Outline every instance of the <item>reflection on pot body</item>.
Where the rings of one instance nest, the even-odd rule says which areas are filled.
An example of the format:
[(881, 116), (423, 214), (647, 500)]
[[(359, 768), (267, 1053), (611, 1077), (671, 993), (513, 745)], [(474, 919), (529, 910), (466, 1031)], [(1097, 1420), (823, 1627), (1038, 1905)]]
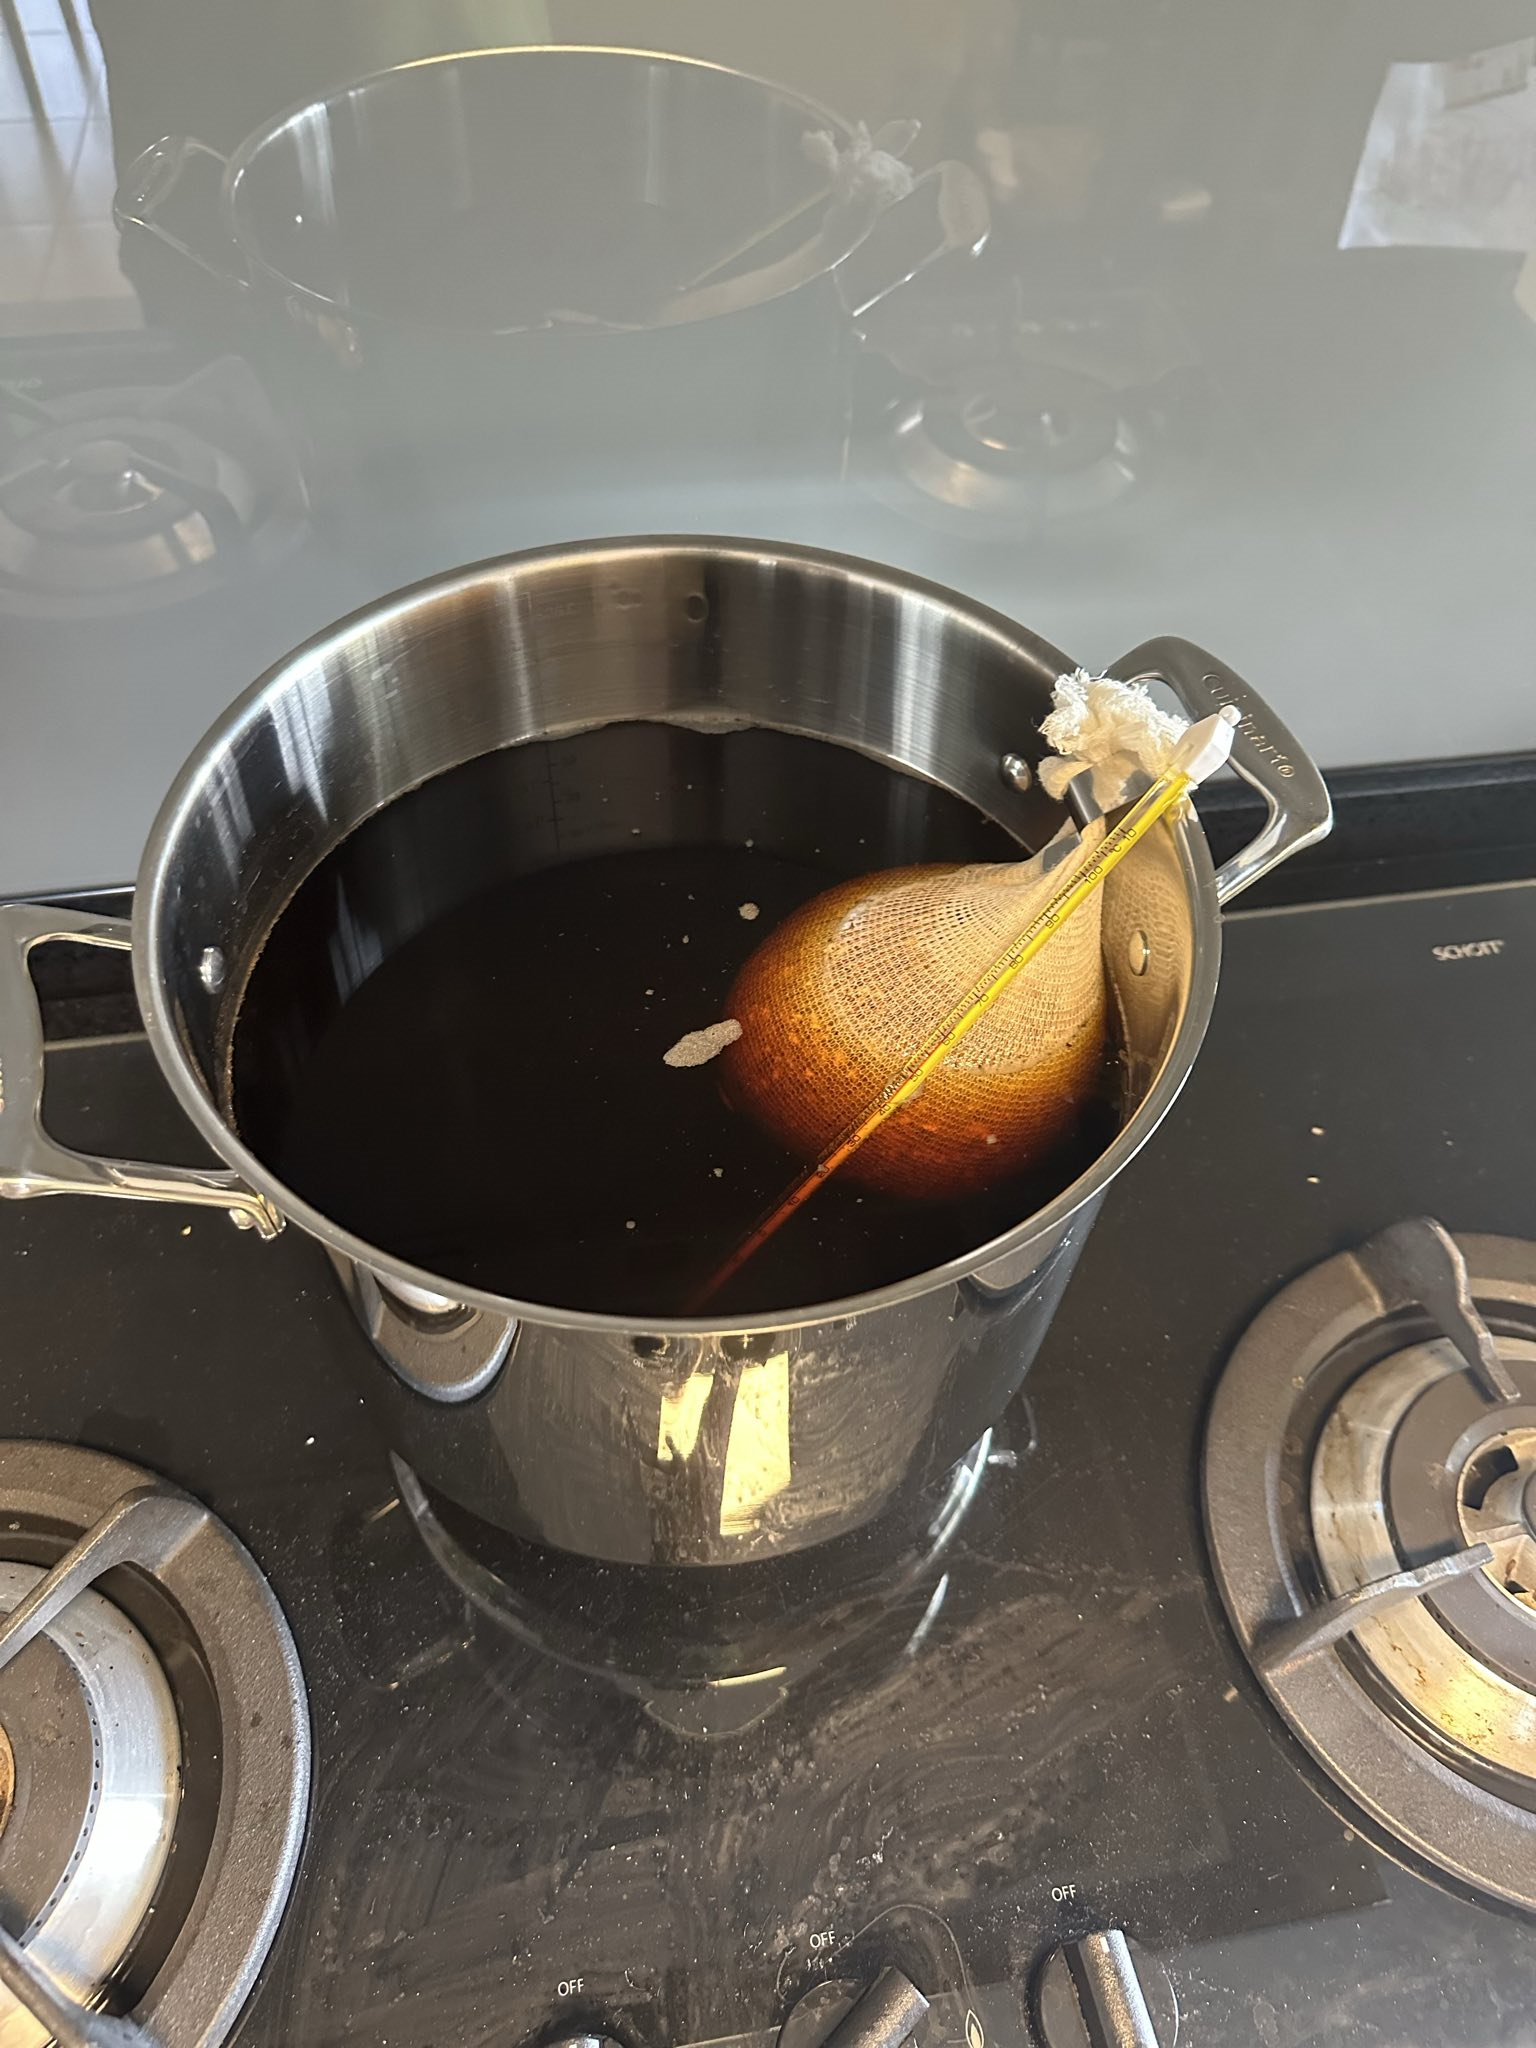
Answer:
[[(1005, 756), (1041, 757), (1038, 724), (1068, 657), (995, 613), (888, 569), (776, 543), (648, 538), (537, 552), (442, 577), (371, 607), (287, 658), (228, 713), (184, 771), (155, 825), (139, 876), (132, 939), (137, 990), (151, 1044), (175, 1095), (228, 1173), (85, 1160), (53, 1146), (39, 1174), (42, 1035), (22, 962), (25, 948), (89, 921), (27, 908), (0, 914), (0, 1035), (8, 1094), (0, 1125), (0, 1194), (81, 1191), (238, 1207), (259, 1223), (280, 1215), (325, 1245), (383, 1362), (370, 1383), (388, 1435), (422, 1480), (487, 1521), (582, 1553), (632, 1562), (730, 1562), (780, 1554), (860, 1526), (954, 1464), (1008, 1402), (1028, 1367), (1108, 1183), (1158, 1125), (1190, 1070), (1215, 996), (1221, 900), (1328, 827), (1327, 793), (1297, 745), (1233, 672), (1185, 642), (1149, 642), (1116, 671), (1166, 677), (1194, 716), (1231, 697), (1296, 770), (1283, 784), (1240, 733), (1233, 764), (1269, 797), (1270, 824), (1218, 877), (1193, 818), (1161, 826), (1105, 885), (1104, 958), (1127, 1064), (1130, 1105), (1120, 1132), (1069, 1188), (994, 1242), (892, 1286), (773, 1318), (626, 1320), (468, 1289), (392, 1258), (302, 1200), (251, 1153), (227, 1118), (227, 1057), (251, 967), (301, 881), (365, 820), (401, 793), (490, 750), (627, 719), (687, 731), (760, 724), (853, 748), (954, 792), (1028, 844), (1043, 844), (1062, 816), (1037, 785), (1000, 772)], [(552, 860), (603, 851), (601, 806), (574, 807), (549, 828)], [(229, 965), (216, 988), (198, 970), (210, 945)]]
[[(499, 1320), (482, 1311), (407, 1350), (395, 1325), (367, 1324), (394, 1376), (369, 1393), (420, 1478), (486, 1521), (565, 1548), (629, 1562), (717, 1562), (769, 1556), (845, 1533), (918, 1495), (959, 1460), (1019, 1390), (1098, 1210), (1096, 1200), (1071, 1217), (1052, 1248), (1013, 1286), (989, 1290), (963, 1279), (902, 1301), (789, 1329), (640, 1336)], [(359, 1309), (377, 1284), (365, 1268), (347, 1275), (348, 1296)]]

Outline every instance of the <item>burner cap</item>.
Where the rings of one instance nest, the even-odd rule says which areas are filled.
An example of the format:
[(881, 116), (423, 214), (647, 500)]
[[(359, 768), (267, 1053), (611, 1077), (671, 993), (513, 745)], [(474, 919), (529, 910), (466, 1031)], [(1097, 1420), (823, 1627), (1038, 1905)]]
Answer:
[[(1317, 1553), (1333, 1596), (1490, 1539), (1494, 1560), (1483, 1569), (1446, 1580), (1430, 1593), (1361, 1622), (1354, 1632), (1355, 1646), (1412, 1716), (1473, 1758), (1507, 1772), (1536, 1791), (1536, 1611), (1506, 1584), (1510, 1555), (1523, 1534), (1509, 1519), (1488, 1523), (1486, 1469), (1502, 1471), (1510, 1443), (1536, 1444), (1536, 1344), (1508, 1337), (1499, 1349), (1524, 1401), (1491, 1408), (1449, 1340), (1441, 1339), (1395, 1352), (1363, 1374), (1343, 1394), (1324, 1424), (1312, 1467), (1311, 1518)], [(1531, 1474), (1518, 1462), (1509, 1476), (1522, 1484)]]
[(1068, 371), (1017, 364), (952, 387), (932, 391), (898, 406), (886, 419), (883, 447), (873, 452), (873, 480), (885, 496), (918, 494), (932, 509), (971, 527), (992, 526), (1009, 530), (1103, 509), (1125, 495), (1136, 483), (1144, 455), (1140, 436), (1108, 386)]
[(1487, 1541), (1494, 1552), (1493, 1562), (1486, 1568), (1493, 1583), (1511, 1600), (1536, 1613), (1536, 1427), (1498, 1431), (1465, 1462), (1458, 1486), (1458, 1517), (1467, 1542)]
[(936, 397), (925, 405), (924, 418), (934, 444), (958, 462), (968, 462), (1003, 477), (1066, 476), (1114, 457), (1122, 425), (1111, 394), (1103, 387), (1061, 375), (1019, 373), (997, 386)]
[[(13, 1793), (0, 1843), (0, 1887), (31, 1956), (67, 1995), (82, 2003), (92, 1998), (136, 1937), (165, 1870), (179, 1804), (180, 1745), (175, 1704), (166, 1677), (144, 1638), (119, 1610), (96, 1592), (83, 1592), (0, 1673), (0, 1718), (13, 1768)], [(9, 1613), (44, 1575), (39, 1566), (0, 1563), (0, 1612)]]

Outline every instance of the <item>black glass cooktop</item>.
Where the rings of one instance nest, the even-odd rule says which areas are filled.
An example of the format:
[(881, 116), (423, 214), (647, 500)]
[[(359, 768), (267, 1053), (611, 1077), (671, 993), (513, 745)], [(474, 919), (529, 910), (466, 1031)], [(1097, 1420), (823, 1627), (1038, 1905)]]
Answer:
[[(1185, 1097), (1110, 1197), (1023, 1398), (915, 1534), (835, 1548), (777, 1579), (676, 1583), (504, 1549), (493, 1561), (514, 1589), (504, 1620), (433, 1561), (362, 1400), (371, 1366), (319, 1254), (292, 1232), (268, 1247), (205, 1217), (104, 1202), (36, 1201), (0, 1213), (0, 1433), (73, 1439), (154, 1467), (206, 1501), (247, 1540), (291, 1619), (311, 1693), (315, 1792), (304, 1861), (282, 1934), (235, 2038), (286, 2047), (478, 2048), (601, 2031), (639, 2048), (748, 2036), (765, 2043), (807, 1987), (899, 1964), (938, 2000), (928, 2039), (963, 2034), (966, 2012), (997, 2047), (1034, 2041), (1028, 1989), (1040, 1956), (1067, 1936), (1116, 1925), (1164, 1962), (1179, 1994), (1181, 2042), (1529, 2048), (1536, 2005), (1536, 1946), (1529, 1923), (1455, 1895), (1389, 1854), (1279, 1724), (1231, 1640), (1209, 1571), (1197, 1494), (1201, 1428), (1212, 1385), (1242, 1326), (1285, 1279), (1398, 1217), (1432, 1211), (1454, 1230), (1536, 1237), (1528, 1136), (1536, 1124), (1536, 884), (1255, 912), (1229, 921), (1217, 1017)], [(64, 1040), (50, 1054), (48, 1119), (66, 1141), (187, 1159), (188, 1145), (141, 1039)], [(439, 1546), (476, 1540), (443, 1522)]]

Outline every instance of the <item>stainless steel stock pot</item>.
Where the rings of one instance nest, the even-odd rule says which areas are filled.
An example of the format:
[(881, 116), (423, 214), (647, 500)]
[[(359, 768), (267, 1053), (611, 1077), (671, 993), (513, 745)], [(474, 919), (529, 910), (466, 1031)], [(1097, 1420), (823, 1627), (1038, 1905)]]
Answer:
[[(178, 777), (144, 851), (131, 926), (29, 905), (0, 911), (0, 1195), (76, 1193), (217, 1206), (266, 1236), (289, 1224), (324, 1246), (378, 1356), (372, 1392), (387, 1437), (425, 1483), (489, 1522), (558, 1547), (629, 1562), (730, 1563), (791, 1551), (871, 1522), (951, 1467), (1005, 1407), (1028, 1368), (1109, 1183), (1159, 1125), (1195, 1061), (1216, 991), (1223, 904), (1278, 861), (1329, 830), (1329, 799), (1315, 767), (1244, 681), (1187, 641), (1155, 639), (1115, 664), (1116, 674), (1164, 678), (1194, 717), (1230, 702), (1242, 713), (1232, 762), (1268, 799), (1269, 819), (1256, 841), (1216, 873), (1196, 819), (1164, 824), (1106, 884), (1104, 954), (1130, 1070), (1132, 1107), (1117, 1135), (1072, 1186), (994, 1241), (879, 1291), (774, 1317), (644, 1322), (465, 1290), (358, 1239), (288, 1189), (244, 1143), (232, 1119), (227, 1068), (236, 1015), (252, 964), (300, 883), (350, 832), (401, 794), (476, 756), (617, 721), (644, 721), (685, 734), (745, 724), (778, 728), (856, 750), (955, 792), (1028, 844), (1039, 844), (1062, 818), (1028, 773), (1055, 678), (1075, 663), (1024, 628), (952, 592), (873, 564), (777, 543), (669, 536), (544, 549), (448, 573), (371, 605), (281, 661), (221, 718)], [(63, 938), (130, 949), (144, 1028), (170, 1089), (224, 1167), (176, 1169), (84, 1156), (52, 1143), (41, 1122), (44, 1039), (25, 961), (33, 947)], [(608, 850), (596, 804), (564, 857)]]

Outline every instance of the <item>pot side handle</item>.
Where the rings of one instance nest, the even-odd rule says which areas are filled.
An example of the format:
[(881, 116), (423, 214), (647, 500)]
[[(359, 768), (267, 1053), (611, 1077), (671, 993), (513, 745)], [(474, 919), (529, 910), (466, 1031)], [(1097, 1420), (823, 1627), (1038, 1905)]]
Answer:
[(131, 162), (113, 197), (113, 219), (120, 232), (137, 231), (153, 237), (222, 284), (244, 291), (250, 280), (234, 266), (220, 262), (168, 228), (159, 217), (193, 159), (206, 159), (217, 165), (221, 176), (229, 161), (221, 152), (192, 136), (160, 137)]
[(42, 1114), (46, 1054), (41, 1007), (27, 967), (33, 948), (61, 940), (125, 951), (131, 946), (129, 923), (46, 906), (0, 905), (0, 1199), (67, 1193), (211, 1206), (225, 1209), (239, 1228), (254, 1228), (263, 1239), (276, 1237), (284, 1221), (268, 1201), (229, 1171), (171, 1166), (83, 1154), (58, 1144), (46, 1134)]
[(1208, 717), (1230, 704), (1239, 712), (1230, 765), (1265, 798), (1269, 814), (1259, 836), (1221, 867), (1215, 878), (1218, 903), (1225, 904), (1288, 857), (1327, 836), (1333, 821), (1331, 799), (1320, 771), (1264, 700), (1236, 672), (1198, 646), (1177, 637), (1162, 637), (1147, 641), (1111, 665), (1107, 673), (1123, 681), (1163, 680), (1174, 692), (1191, 720)]

